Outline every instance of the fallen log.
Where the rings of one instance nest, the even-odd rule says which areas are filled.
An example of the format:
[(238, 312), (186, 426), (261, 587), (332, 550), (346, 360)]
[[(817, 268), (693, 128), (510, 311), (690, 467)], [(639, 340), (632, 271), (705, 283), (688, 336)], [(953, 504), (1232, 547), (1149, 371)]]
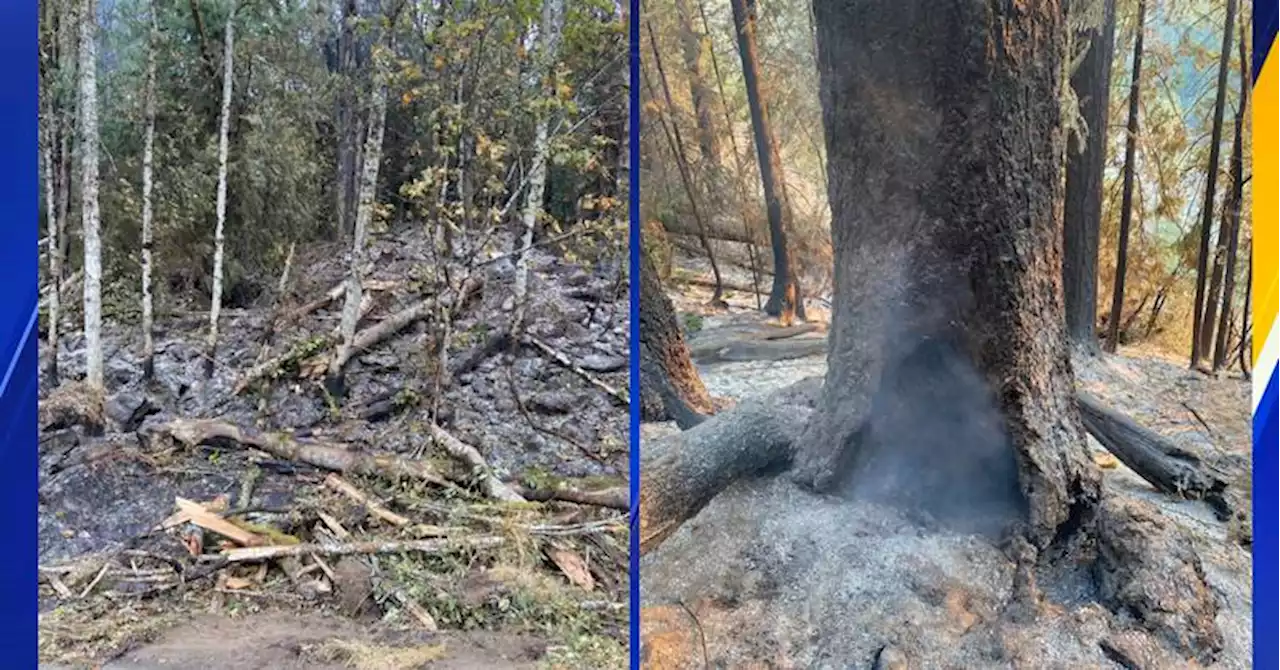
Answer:
[(1077, 398), (1085, 428), (1106, 449), (1137, 474), (1162, 492), (1192, 499), (1205, 499), (1221, 514), (1230, 515), (1230, 506), (1223, 495), (1229, 484), (1228, 476), (1218, 472), (1197, 455), (1175, 444), (1170, 440), (1139, 425), (1131, 419), (1106, 405), (1098, 398), (1086, 392), (1078, 391)]
[(384, 452), (362, 452), (353, 450), (346, 444), (301, 440), (285, 433), (264, 433), (241, 428), (231, 423), (216, 420), (178, 418), (156, 428), (158, 434), (167, 435), (177, 442), (189, 447), (227, 442), (255, 448), (282, 459), (305, 463), (328, 470), (350, 474), (414, 478), (438, 485), (448, 485), (447, 480), (427, 463)]
[(721, 491), (738, 479), (762, 473), (786, 465), (793, 455), (794, 443), (812, 410), (821, 382), (821, 378), (810, 378), (776, 391), (761, 399), (747, 401), (707, 419), (689, 430), (658, 441), (642, 450), (639, 508), (640, 552), (642, 556), (658, 546)]
[(628, 406), (630, 402), (628, 397), (619, 390), (604, 382), (574, 363), (565, 355), (539, 339), (532, 336), (526, 336), (524, 340), (550, 357), (558, 363), (576, 374), (588, 382), (607, 393), (624, 406)]
[(694, 361), (700, 364), (708, 364), (729, 362), (772, 361), (791, 360), (816, 356), (824, 354), (827, 349), (826, 338), (802, 338), (798, 339), (749, 340), (700, 342), (695, 340), (690, 346), (690, 354)]
[(507, 502), (525, 502), (524, 498), (495, 476), (481, 455), (474, 447), (461, 441), (434, 423), (430, 424), (430, 433), (435, 443), (455, 458), (469, 465), (477, 476), (484, 494), (491, 499)]

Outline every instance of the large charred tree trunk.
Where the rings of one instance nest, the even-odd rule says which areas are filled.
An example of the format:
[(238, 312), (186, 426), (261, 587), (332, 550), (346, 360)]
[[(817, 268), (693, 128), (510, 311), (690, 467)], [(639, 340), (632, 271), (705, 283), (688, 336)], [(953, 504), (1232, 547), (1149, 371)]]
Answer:
[(1070, 84), (1079, 100), (1085, 128), (1082, 143), (1079, 133), (1069, 139), (1065, 184), (1063, 278), (1067, 331), (1073, 343), (1094, 352), (1098, 348), (1096, 332), (1097, 274), (1100, 218), (1102, 214), (1103, 182), (1105, 164), (1111, 68), (1114, 48), (1115, 0), (1105, 0), (1103, 25), (1089, 30), (1082, 36), (1089, 44), (1085, 58), (1071, 77)]
[[(1211, 133), (1209, 163), (1206, 174), (1206, 187), (1202, 213), (1196, 287), (1193, 316), (1191, 367), (1196, 368), (1211, 348), (1213, 327), (1217, 308), (1214, 293), (1220, 289), (1220, 285), (1210, 286), (1210, 292), (1206, 296), (1206, 281), (1209, 270), (1209, 259), (1212, 222), (1214, 217), (1217, 176), (1219, 167), (1221, 138), (1223, 126), (1229, 61), (1236, 6), (1236, 0), (1227, 0), (1227, 15), (1223, 31), (1222, 48), (1220, 54), (1213, 122)], [(1225, 239), (1220, 232), (1219, 245), (1225, 255)], [(1222, 276), (1218, 274), (1214, 283), (1218, 285)]]
[(1007, 457), (1016, 460), (1016, 481), (1029, 508), (1030, 537), (1042, 547), (1099, 499), (1099, 482), (1087, 449), (1074, 395), (1062, 314), (1061, 239), (1055, 209), (1062, 194), (1059, 88), (1064, 45), (1061, 9), (1053, 2), (936, 5), (925, 0), (851, 3), (835, 0), (814, 1), (835, 259), (835, 288), (827, 376), (816, 412), (801, 437), (792, 476), (803, 485), (829, 491), (855, 468), (895, 449), (894, 435), (882, 436), (872, 421), (872, 404), (912, 412), (924, 423), (934, 411), (893, 381), (902, 373), (941, 355), (947, 365), (970, 369), (988, 394)]
[(774, 279), (769, 298), (764, 309), (767, 314), (787, 318), (791, 314), (804, 319), (803, 297), (794, 276), (787, 238), (791, 223), (791, 215), (777, 142), (772, 130), (767, 104), (761, 94), (756, 39), (756, 23), (755, 0), (731, 0), (733, 14), (753, 130), (757, 156), (763, 186), (774, 261)]
[(675, 420), (682, 429), (687, 429), (700, 422), (713, 411), (712, 402), (693, 364), (672, 304), (662, 287), (658, 272), (646, 248), (641, 245), (640, 296), (639, 312), (640, 322), (641, 420), (646, 421)]
[(1145, 0), (1139, 0), (1129, 98), (1120, 228), (1111, 308), (1108, 320), (1108, 332), (1105, 345), (1106, 350), (1113, 353), (1117, 351), (1124, 297), (1129, 235), (1132, 219), (1134, 175), (1136, 168), (1135, 157), (1139, 128), (1139, 102), (1145, 23)]

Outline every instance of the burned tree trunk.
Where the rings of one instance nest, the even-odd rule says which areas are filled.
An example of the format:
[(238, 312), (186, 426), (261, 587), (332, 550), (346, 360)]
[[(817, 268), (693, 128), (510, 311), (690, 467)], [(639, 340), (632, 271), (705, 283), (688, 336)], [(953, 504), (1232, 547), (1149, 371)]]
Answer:
[(1070, 83), (1081, 105), (1081, 113), (1085, 125), (1082, 145), (1078, 134), (1069, 141), (1065, 183), (1063, 276), (1064, 296), (1068, 334), (1073, 343), (1095, 352), (1098, 347), (1096, 333), (1097, 273), (1099, 230), (1102, 208), (1111, 68), (1114, 48), (1115, 0), (1105, 0), (1104, 18), (1101, 26), (1086, 33), (1089, 44), (1086, 56), (1072, 76)]
[[(1211, 231), (1215, 210), (1215, 199), (1229, 64), (1236, 0), (1227, 0), (1227, 15), (1223, 30), (1222, 47), (1219, 60), (1216, 95), (1210, 144), (1209, 163), (1206, 174), (1206, 188), (1203, 203), (1197, 271), (1197, 280), (1193, 311), (1192, 349), (1190, 367), (1195, 369), (1212, 346), (1212, 333), (1216, 312), (1216, 293), (1220, 288), (1221, 275), (1216, 273), (1214, 285), (1210, 287), (1206, 296), (1206, 281), (1209, 271), (1209, 260)], [(1225, 254), (1225, 239), (1220, 233), (1218, 245)]]
[[(912, 408), (923, 423), (934, 410), (891, 381), (927, 356), (942, 356), (946, 365), (972, 369), (992, 407), (1022, 493), (1029, 508), (1031, 538), (1042, 547), (1099, 498), (1099, 481), (1087, 450), (1074, 394), (1063, 322), (1060, 278), (1061, 237), (1054, 211), (1061, 194), (1058, 88), (1062, 74), (1062, 17), (1055, 3), (1031, 2), (1014, 9), (961, 4), (942, 11), (928, 2), (862, 3), (817, 0), (815, 8), (835, 260), (835, 293), (825, 387), (816, 411), (799, 440), (793, 478), (817, 490), (833, 490), (856, 461), (866, 463), (896, 447), (871, 424), (873, 404)], [(957, 393), (973, 396), (975, 388), (957, 388)]]
[(1242, 16), (1240, 28), (1239, 47), (1241, 90), (1236, 116), (1230, 165), (1232, 188), (1225, 210), (1222, 225), (1229, 235), (1227, 244), (1220, 316), (1213, 352), (1213, 371), (1218, 371), (1226, 365), (1229, 328), (1236, 287), (1236, 273), (1243, 194), (1243, 128), (1247, 111), (1251, 82), (1248, 76), (1246, 38)]
[(774, 260), (774, 282), (764, 310), (768, 314), (781, 317), (788, 322), (791, 315), (804, 319), (803, 298), (793, 275), (792, 259), (787, 237), (791, 224), (791, 216), (777, 143), (770, 122), (768, 107), (761, 93), (759, 69), (756, 41), (756, 23), (755, 0), (730, 0), (733, 14), (754, 136), (765, 200)]
[(655, 266), (648, 252), (642, 248), (640, 280), (641, 284), (639, 309), (640, 321), (641, 420), (646, 421), (675, 420), (682, 429), (687, 429), (700, 422), (713, 411), (712, 402), (692, 362), (672, 304), (664, 291)]
[(1145, 21), (1145, 0), (1139, 0), (1129, 97), (1120, 228), (1111, 307), (1105, 349), (1113, 353), (1117, 350), (1120, 331), (1121, 314), (1123, 309), (1129, 235), (1132, 218), (1134, 175), (1136, 168), (1135, 155), (1139, 129), (1139, 102)]

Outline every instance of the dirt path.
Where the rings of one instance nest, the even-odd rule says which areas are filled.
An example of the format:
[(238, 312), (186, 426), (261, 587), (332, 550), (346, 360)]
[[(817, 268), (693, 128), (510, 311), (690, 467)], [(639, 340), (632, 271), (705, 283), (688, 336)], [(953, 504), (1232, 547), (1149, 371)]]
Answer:
[[(271, 611), (239, 617), (207, 616), (171, 629), (155, 640), (101, 666), (102, 670), (166, 670), (176, 668), (210, 670), (344, 670), (351, 669), (409, 670), (416, 667), (449, 670), (519, 670), (535, 668), (545, 652), (546, 644), (534, 638), (492, 633), (452, 633), (429, 636), (394, 635), (341, 618)], [(41, 665), (44, 670), (72, 670), (72, 665)]]

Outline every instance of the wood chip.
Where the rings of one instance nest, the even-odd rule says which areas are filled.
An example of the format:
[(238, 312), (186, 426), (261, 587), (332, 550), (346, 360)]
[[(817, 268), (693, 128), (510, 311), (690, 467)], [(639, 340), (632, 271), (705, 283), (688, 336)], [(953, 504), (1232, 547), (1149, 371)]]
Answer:
[(571, 583), (582, 588), (587, 591), (592, 591), (596, 583), (584, 559), (574, 551), (551, 546), (546, 549), (547, 555), (568, 579)]
[(210, 512), (198, 503), (178, 497), (176, 503), (180, 510), (187, 512), (190, 516), (190, 523), (223, 536), (243, 546), (251, 547), (263, 545), (267, 543), (259, 536), (243, 529), (215, 514)]

